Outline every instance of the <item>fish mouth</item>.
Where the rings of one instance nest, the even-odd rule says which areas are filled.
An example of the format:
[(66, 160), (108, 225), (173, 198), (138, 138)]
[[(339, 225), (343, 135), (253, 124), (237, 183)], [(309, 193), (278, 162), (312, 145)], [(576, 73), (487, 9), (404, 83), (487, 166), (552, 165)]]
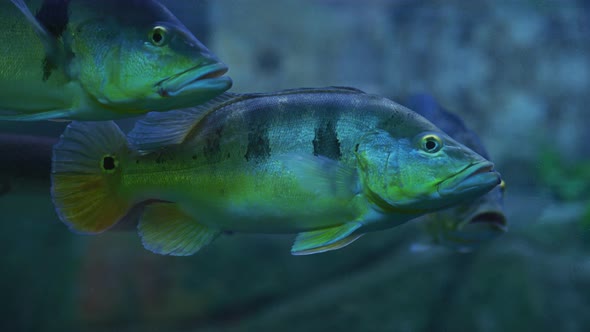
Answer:
[(487, 211), (478, 213), (469, 219), (468, 225), (473, 225), (468, 227), (476, 226), (475, 227), (481, 226), (485, 226), (490, 230), (495, 231), (499, 233), (503, 233), (507, 231), (507, 221), (505, 215), (501, 213), (494, 211)]
[(470, 164), (458, 173), (440, 182), (438, 186), (438, 193), (442, 196), (471, 195), (482, 195), (497, 186), (501, 181), (500, 174), (494, 170), (494, 164), (488, 161), (483, 161), (478, 163)]
[(208, 91), (220, 93), (230, 88), (232, 84), (231, 78), (223, 75), (228, 72), (228, 67), (222, 63), (215, 63), (204, 66), (200, 65), (196, 66), (174, 75), (159, 82), (155, 86), (158, 92), (161, 97), (169, 97), (183, 94), (198, 93)]

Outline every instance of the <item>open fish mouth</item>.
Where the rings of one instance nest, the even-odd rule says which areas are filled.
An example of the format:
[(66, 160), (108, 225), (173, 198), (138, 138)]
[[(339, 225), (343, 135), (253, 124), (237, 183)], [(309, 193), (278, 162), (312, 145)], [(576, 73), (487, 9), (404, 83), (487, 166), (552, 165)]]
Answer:
[(469, 220), (468, 225), (472, 225), (477, 226), (477, 225), (486, 226), (491, 230), (503, 233), (507, 231), (507, 222), (506, 218), (503, 213), (500, 213), (492, 211), (478, 213)]
[(214, 63), (206, 66), (199, 65), (186, 70), (161, 81), (156, 84), (157, 91), (160, 96), (165, 97), (176, 96), (182, 94), (197, 93), (205, 91), (220, 91), (220, 93), (230, 88), (232, 84), (231, 78), (223, 75), (228, 71), (228, 67), (222, 63)]
[(471, 164), (458, 173), (440, 182), (438, 186), (438, 192), (441, 196), (445, 196), (463, 194), (483, 194), (489, 191), (499, 184), (501, 180), (499, 173), (494, 170), (494, 164), (488, 161), (478, 162), (480, 163)]

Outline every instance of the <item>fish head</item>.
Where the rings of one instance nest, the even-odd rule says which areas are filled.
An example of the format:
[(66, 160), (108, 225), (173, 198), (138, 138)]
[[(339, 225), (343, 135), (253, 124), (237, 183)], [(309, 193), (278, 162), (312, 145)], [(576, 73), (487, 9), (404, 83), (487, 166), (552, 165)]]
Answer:
[(404, 128), (397, 128), (393, 131), (380, 131), (366, 135), (360, 141), (355, 150), (359, 164), (362, 184), (369, 198), (381, 209), (419, 215), (442, 209), (461, 202), (474, 200), (488, 192), (500, 183), (500, 175), (494, 169), (493, 164), (470, 149), (454, 140), (416, 113), (413, 121), (406, 122)]
[(469, 252), (505, 233), (508, 229), (506, 216), (503, 207), (503, 201), (504, 181), (486, 194), (471, 202), (459, 204), (459, 205), (426, 215), (420, 221), (433, 242), (461, 252)]
[(438, 104), (438, 102), (431, 95), (425, 94), (416, 94), (407, 99), (406, 105), (411, 109), (421, 115), (439, 128), (455, 140), (463, 144), (487, 159), (489, 159), (488, 154), (483, 144), (478, 136), (475, 132), (468, 128), (461, 118), (457, 114), (450, 112)]
[[(149, 111), (162, 111), (198, 105), (207, 101), (229, 89), (233, 81), (226, 74), (228, 67), (224, 64), (211, 52), (179, 21), (166, 8), (154, 1), (132, 1), (120, 1), (122, 8), (118, 8), (118, 15), (110, 15), (80, 23), (77, 27), (73, 47), (82, 85), (98, 102), (115, 111), (143, 113)], [(105, 6), (113, 1), (97, 2), (94, 6)]]

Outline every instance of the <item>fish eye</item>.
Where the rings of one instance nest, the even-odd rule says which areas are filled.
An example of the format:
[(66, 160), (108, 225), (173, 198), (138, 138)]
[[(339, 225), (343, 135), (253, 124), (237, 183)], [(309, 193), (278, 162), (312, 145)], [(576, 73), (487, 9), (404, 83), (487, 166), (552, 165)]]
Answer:
[(441, 150), (443, 146), (443, 143), (441, 139), (437, 136), (432, 134), (428, 134), (423, 137), (421, 146), (424, 151), (430, 153), (435, 153)]
[(168, 30), (164, 27), (162, 26), (155, 26), (151, 31), (149, 35), (150, 41), (156, 46), (162, 46), (166, 43), (167, 39)]

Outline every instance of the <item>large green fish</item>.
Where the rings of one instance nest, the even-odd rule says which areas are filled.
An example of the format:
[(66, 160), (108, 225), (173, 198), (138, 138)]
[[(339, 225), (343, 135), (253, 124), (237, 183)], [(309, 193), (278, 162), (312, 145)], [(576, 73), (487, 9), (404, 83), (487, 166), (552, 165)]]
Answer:
[(0, 4), (0, 25), (3, 41), (0, 50), (0, 120), (18, 120), (23, 121), (50, 119), (103, 120), (127, 117), (151, 111), (163, 111), (197, 105), (213, 98), (231, 87), (231, 78), (223, 76), (228, 69), (162, 5), (154, 0), (31, 0), (3, 0)]
[[(466, 202), (441, 211), (425, 215), (418, 221), (425, 229), (430, 238), (430, 242), (444, 246), (460, 252), (469, 252), (506, 232), (508, 227), (503, 205), (504, 191), (504, 181), (502, 183), (484, 195), (471, 202)], [(408, 99), (406, 106), (423, 116), (453, 138), (481, 155), (486, 159), (490, 159), (485, 147), (475, 132), (466, 127), (462, 120), (457, 116), (441, 107), (432, 96), (425, 94), (417, 94)], [(416, 244), (414, 248), (426, 248), (429, 244)]]
[(137, 204), (148, 203), (137, 226), (145, 248), (160, 254), (191, 255), (225, 231), (264, 233), (298, 233), (291, 252), (296, 255), (311, 254), (342, 248), (368, 232), (397, 226), (417, 216), (483, 195), (501, 181), (490, 162), (449, 137), (421, 116), (387, 99), (349, 88), (319, 88), (290, 90), (264, 94), (225, 95), (209, 105), (164, 113), (151, 113), (134, 128), (126, 138), (113, 122), (70, 124), (54, 149), (52, 168), (52, 195), (59, 217), (76, 232), (100, 233), (115, 225)]

